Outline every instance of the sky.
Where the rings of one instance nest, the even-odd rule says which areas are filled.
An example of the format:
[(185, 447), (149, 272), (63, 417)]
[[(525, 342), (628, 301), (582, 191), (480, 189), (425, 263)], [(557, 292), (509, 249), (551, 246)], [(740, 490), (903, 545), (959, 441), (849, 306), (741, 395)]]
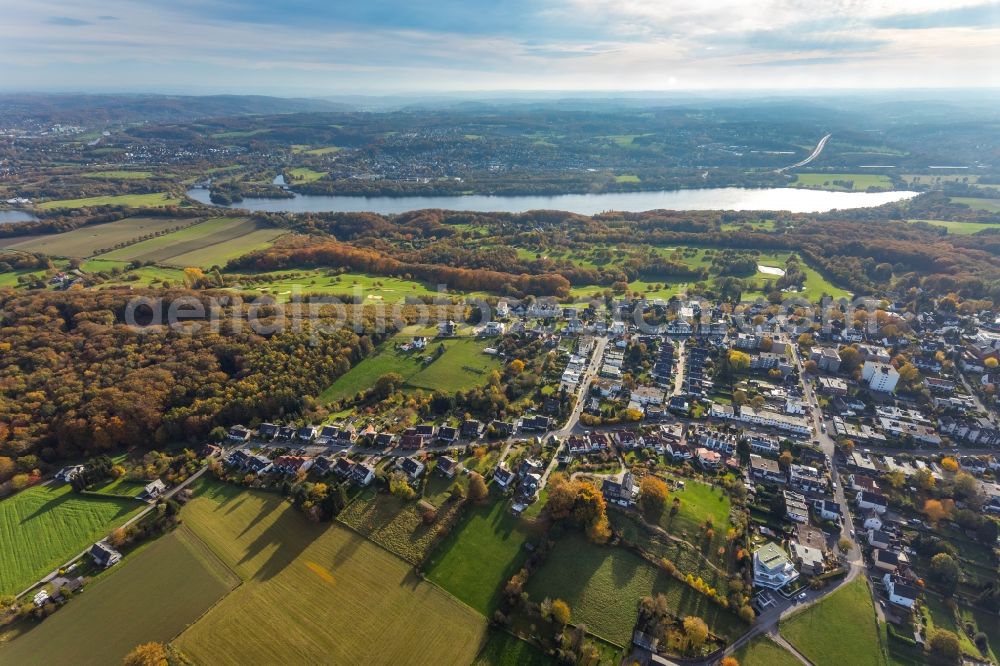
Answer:
[(275, 0), (0, 0), (0, 89), (26, 91), (240, 93), (307, 96), (492, 91), (802, 90), (806, 89), (999, 87), (1000, 79), (1000, 2), (904, 0), (475, 0)]

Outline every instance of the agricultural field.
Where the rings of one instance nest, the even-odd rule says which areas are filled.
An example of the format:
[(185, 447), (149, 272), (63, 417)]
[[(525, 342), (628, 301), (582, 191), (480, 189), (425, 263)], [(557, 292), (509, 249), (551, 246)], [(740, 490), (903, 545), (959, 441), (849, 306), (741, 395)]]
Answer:
[(532, 645), (504, 631), (493, 631), (489, 640), (474, 662), (472, 666), (554, 666), (555, 660), (550, 658)]
[(238, 577), (205, 547), (201, 541), (182, 526), (148, 545), (88, 586), (63, 609), (0, 649), (0, 662), (13, 664), (68, 663), (81, 666), (120, 663), (125, 654), (138, 644), (151, 641), (169, 642), (240, 583)]
[(524, 544), (531, 539), (531, 531), (527, 524), (507, 511), (507, 502), (497, 501), (471, 509), (462, 521), (437, 548), (423, 568), (428, 578), (486, 616), (491, 617), (500, 599), (502, 587), (519, 568), (528, 554)]
[(119, 245), (147, 236), (184, 228), (191, 224), (194, 220), (163, 217), (134, 217), (102, 224), (84, 226), (64, 233), (26, 237), (13, 237), (0, 240), (1, 247), (28, 252), (37, 252), (59, 257), (86, 258)]
[(983, 211), (993, 213), (1000, 213), (1000, 199), (965, 197), (950, 197), (950, 203), (963, 204), (969, 206), (972, 210), (979, 211)]
[(759, 636), (733, 654), (741, 666), (800, 666), (802, 662), (790, 652), (766, 636)]
[[(872, 188), (883, 190), (893, 189), (891, 177), (879, 174), (825, 173), (801, 173), (796, 175), (796, 179), (791, 185), (795, 187), (800, 187), (840, 191), (866, 191)], [(853, 182), (853, 186), (849, 188), (833, 181)]]
[(223, 217), (210, 219), (174, 232), (111, 251), (102, 255), (102, 259), (113, 261), (136, 261), (161, 263), (182, 267), (194, 266), (206, 268), (215, 265), (224, 265), (230, 259), (270, 245), (284, 231), (273, 228), (262, 228), (256, 223), (248, 219)]
[[(780, 633), (816, 666), (838, 666), (844, 664), (855, 666), (881, 666), (883, 659), (879, 646), (878, 630), (873, 603), (865, 579), (859, 577), (822, 600), (787, 620), (781, 620)], [(836, 627), (836, 632), (830, 631), (830, 627)]]
[(139, 501), (74, 493), (68, 484), (57, 485), (39, 485), (24, 490), (0, 502), (0, 543), (5, 544), (0, 550), (0, 595), (17, 593), (74, 556), (124, 522), (145, 505)]
[(156, 207), (175, 206), (181, 204), (181, 199), (166, 192), (159, 193), (115, 195), (101, 196), (73, 199), (47, 201), (36, 205), (40, 210), (47, 210), (63, 208), (67, 209), (100, 206), (149, 207)]
[(667, 598), (670, 611), (680, 617), (692, 614), (704, 619), (712, 631), (723, 636), (734, 636), (744, 625), (736, 616), (710, 601), (704, 596), (627, 550), (591, 544), (578, 532), (569, 532), (557, 542), (544, 563), (529, 579), (527, 590), (533, 600), (539, 602), (546, 598), (561, 598), (570, 605), (573, 624), (583, 623), (597, 636), (622, 646), (629, 644), (637, 614), (637, 603), (642, 597), (662, 592)]
[(107, 170), (103, 171), (97, 171), (81, 174), (83, 177), (104, 180), (143, 180), (152, 178), (154, 174), (149, 171), (113, 170)]
[(907, 221), (912, 223), (921, 222), (947, 229), (949, 234), (962, 235), (971, 235), (986, 230), (994, 230), (1000, 232), (1000, 224), (996, 224), (964, 221), (938, 220), (920, 220), (912, 219)]
[(338, 516), (338, 520), (375, 543), (413, 564), (421, 562), (433, 545), (438, 532), (438, 525), (447, 520), (455, 506), (439, 509), (437, 523), (427, 526), (422, 519), (422, 511), (417, 500), (406, 501), (389, 494), (366, 490), (351, 502)]
[[(426, 350), (415, 352), (404, 352), (398, 349), (398, 345), (408, 341), (413, 336), (401, 333), (382, 343), (375, 354), (363, 360), (339, 378), (318, 396), (320, 403), (329, 403), (350, 397), (373, 386), (378, 378), (390, 372), (398, 373), (404, 378), (406, 388), (438, 389), (451, 393), (484, 384), (490, 371), (500, 368), (500, 361), (482, 353), (488, 342), (469, 338), (453, 338), (430, 341)], [(428, 364), (423, 360), (430, 357), (439, 344), (445, 346), (445, 353)]]
[[(377, 648), (380, 661), (434, 665), (471, 663), (486, 640), (486, 620), (431, 584), (421, 581), (404, 561), (337, 524), (319, 525), (310, 523), (281, 497), (205, 482), (183, 512), (185, 521), (245, 582), (176, 639), (173, 644), (194, 663), (231, 664), (302, 663), (366, 663)], [(269, 628), (265, 631), (248, 631), (248, 617), (258, 626)]]

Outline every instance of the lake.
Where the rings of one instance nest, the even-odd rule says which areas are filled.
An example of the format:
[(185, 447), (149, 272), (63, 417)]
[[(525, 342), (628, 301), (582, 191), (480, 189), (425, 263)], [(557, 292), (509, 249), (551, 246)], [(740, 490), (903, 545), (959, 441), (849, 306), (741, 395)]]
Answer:
[(32, 214), (21, 210), (0, 210), (0, 224), (6, 224), (20, 222), (37, 220), (38, 218)]
[[(877, 206), (910, 198), (919, 194), (911, 191), (869, 192), (836, 192), (790, 188), (709, 188), (665, 191), (591, 194), (570, 194), (543, 196), (494, 196), (490, 195), (378, 197), (311, 195), (297, 195), (292, 199), (247, 198), (231, 207), (260, 212), (372, 212), (382, 214), (396, 214), (414, 210), (434, 208), (481, 212), (501, 211), (516, 213), (540, 209), (568, 211), (584, 215), (592, 215), (606, 211), (644, 211), (658, 209), (685, 210), (776, 210), (804, 213)], [(208, 189), (188, 189), (188, 197), (211, 206)]]

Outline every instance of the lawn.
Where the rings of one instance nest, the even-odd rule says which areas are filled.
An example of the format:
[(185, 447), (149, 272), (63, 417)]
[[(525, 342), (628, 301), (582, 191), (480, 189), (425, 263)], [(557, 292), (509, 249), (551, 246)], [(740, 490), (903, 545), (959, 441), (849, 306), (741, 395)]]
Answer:
[(81, 666), (121, 663), (122, 658), (136, 645), (147, 641), (169, 642), (239, 583), (239, 579), (192, 534), (182, 527), (150, 544), (90, 585), (65, 608), (0, 649), (0, 662), (13, 664), (70, 663)]
[(525, 523), (511, 514), (506, 501), (498, 500), (471, 509), (463, 520), (434, 551), (424, 568), (428, 578), (486, 616), (491, 617), (499, 602), (503, 585), (517, 572), (528, 553), (524, 546), (531, 537), (531, 530)]
[[(500, 368), (500, 362), (493, 357), (483, 354), (482, 350), (489, 344), (485, 341), (468, 338), (453, 338), (430, 341), (426, 349), (422, 351), (404, 352), (398, 349), (398, 345), (409, 341), (414, 336), (400, 333), (381, 344), (376, 353), (360, 362), (339, 378), (318, 396), (319, 403), (328, 403), (348, 398), (373, 386), (379, 377), (391, 372), (398, 373), (403, 377), (408, 388), (420, 388), (430, 390), (440, 390), (451, 393), (485, 384), (491, 370)], [(445, 353), (427, 364), (424, 359), (434, 358), (434, 352), (440, 344), (445, 347)]]
[[(935, 629), (943, 629), (954, 632), (958, 636), (962, 652), (982, 660), (983, 655), (966, 633), (963, 627), (959, 626), (952, 611), (946, 607), (943, 601), (935, 595), (926, 592), (924, 596), (924, 608), (921, 612), (927, 621), (927, 635), (932, 634)], [(995, 628), (990, 637), (990, 626), (996, 627), (997, 620), (993, 618), (978, 628), (988, 634), (988, 638), (996, 639), (996, 633)], [(977, 625), (980, 618), (972, 616), (972, 610), (962, 609), (963, 617)], [(996, 660), (996, 656), (990, 653), (989, 657)], [(991, 652), (994, 646), (990, 643)]]
[(433, 585), (420, 580), (403, 561), (337, 524), (314, 525), (278, 496), (207, 483), (182, 512), (186, 522), (196, 533), (207, 536), (209, 545), (247, 581), (228, 596), (173, 642), (190, 661), (204, 664), (353, 663), (393, 663), (470, 664), (486, 639), (486, 620)]
[(174, 230), (191, 224), (191, 219), (131, 217), (108, 223), (84, 226), (64, 233), (25, 237), (14, 237), (0, 240), (0, 244), (4, 247), (29, 252), (39, 252), (53, 256), (86, 258), (103, 251), (114, 249), (118, 245), (130, 242), (142, 237)]
[(740, 620), (685, 584), (674, 579), (627, 549), (593, 545), (577, 532), (569, 532), (558, 541), (543, 564), (529, 579), (527, 590), (534, 601), (539, 602), (546, 598), (561, 598), (570, 605), (573, 624), (586, 623), (588, 630), (605, 639), (622, 646), (629, 644), (637, 614), (637, 602), (645, 596), (662, 592), (667, 598), (669, 610), (677, 616), (696, 615), (704, 619), (714, 632), (724, 636), (733, 636), (745, 627)]
[(758, 636), (734, 654), (741, 666), (801, 666), (799, 659), (787, 650), (766, 636)]
[(359, 496), (340, 513), (338, 520), (384, 548), (413, 564), (418, 564), (424, 559), (438, 534), (438, 527), (446, 521), (454, 510), (454, 505), (439, 509), (437, 521), (431, 525), (424, 524), (418, 501), (405, 501), (388, 494), (367, 490)]
[(47, 210), (61, 208), (79, 208), (97, 206), (153, 207), (175, 206), (181, 204), (181, 198), (173, 197), (166, 192), (159, 193), (115, 195), (49, 201), (37, 205), (40, 210)]
[(56, 486), (50, 485), (30, 487), (0, 502), (0, 577), (0, 595), (20, 592), (32, 583), (61, 565), (137, 512), (145, 504), (124, 499), (75, 494), (67, 483)]
[(866, 191), (872, 187), (883, 190), (892, 189), (892, 180), (887, 176), (879, 174), (826, 173), (802, 173), (796, 175), (796, 179), (791, 185), (797, 187), (815, 188), (838, 191), (848, 191), (850, 190), (832, 181), (853, 181), (853, 186), (850, 191)]
[(618, 183), (638, 183), (642, 181), (637, 175), (633, 174), (620, 174), (615, 176), (615, 181)]
[(553, 666), (557, 662), (543, 653), (532, 645), (504, 631), (493, 631), (490, 636), (489, 640), (474, 662), (472, 666)]
[(947, 229), (949, 234), (962, 235), (969, 235), (977, 233), (984, 230), (993, 230), (1000, 231), (1000, 224), (983, 223), (963, 221), (939, 220), (922, 220), (910, 219), (910, 223), (921, 222)]
[(412, 387), (430, 390), (440, 390), (451, 394), (485, 384), (491, 370), (500, 370), (501, 364), (495, 357), (484, 354), (482, 350), (488, 346), (488, 342), (469, 338), (458, 338), (447, 341), (445, 353), (415, 375), (407, 379), (407, 384)]
[(950, 197), (950, 203), (963, 204), (968, 206), (973, 210), (990, 212), (995, 213), (1000, 212), (1000, 200), (987, 198), (961, 197)]
[(102, 254), (102, 259), (118, 261), (137, 261), (166, 263), (181, 267), (193, 266), (206, 268), (215, 265), (224, 265), (230, 259), (269, 245), (273, 240), (282, 234), (282, 230), (271, 228), (262, 228), (255, 222), (242, 218), (221, 217), (212, 219), (160, 236)]
[[(668, 532), (689, 542), (718, 565), (725, 569), (725, 557), (720, 557), (717, 553), (718, 548), (726, 546), (726, 533), (730, 524), (729, 517), (731, 503), (728, 496), (721, 488), (689, 479), (685, 481), (685, 488), (681, 490), (671, 491), (667, 508), (660, 517), (660, 525)], [(709, 540), (704, 525), (710, 519), (715, 536)], [(671, 509), (674, 498), (679, 498), (681, 502), (677, 513), (672, 515)]]
[(816, 666), (839, 666), (846, 663), (855, 666), (881, 666), (883, 660), (880, 648), (875, 613), (869, 590), (863, 577), (859, 577), (824, 599), (780, 624), (780, 633)]
[(82, 174), (83, 177), (96, 179), (109, 180), (143, 180), (151, 178), (154, 174), (148, 171), (112, 170), (106, 170), (104, 171), (98, 171)]

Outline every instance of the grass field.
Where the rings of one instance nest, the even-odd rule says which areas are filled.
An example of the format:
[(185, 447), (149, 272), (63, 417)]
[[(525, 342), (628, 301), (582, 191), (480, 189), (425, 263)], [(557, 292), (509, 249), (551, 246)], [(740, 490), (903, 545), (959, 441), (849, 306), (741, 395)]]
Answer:
[[(499, 361), (482, 353), (488, 342), (469, 338), (455, 338), (431, 341), (423, 352), (404, 352), (397, 349), (398, 345), (409, 340), (413, 336), (400, 333), (383, 343), (375, 354), (363, 360), (339, 378), (318, 396), (320, 403), (328, 403), (350, 397), (373, 386), (377, 379), (387, 373), (394, 372), (402, 375), (408, 388), (438, 389), (451, 393), (484, 384), (490, 371), (500, 367)], [(440, 344), (445, 347), (445, 353), (427, 365), (423, 361)]]
[(505, 501), (495, 501), (491, 504), (475, 507), (438, 547), (429, 559), (424, 568), (428, 578), (488, 617), (491, 617), (500, 599), (502, 587), (520, 567), (528, 552), (523, 546), (531, 537), (531, 531), (527, 525), (509, 512)]
[(583, 623), (598, 636), (623, 646), (629, 644), (637, 614), (637, 602), (644, 596), (660, 593), (665, 594), (671, 612), (679, 616), (696, 615), (704, 619), (713, 631), (724, 636), (735, 635), (744, 625), (737, 617), (711, 602), (704, 596), (658, 569), (628, 550), (591, 544), (578, 532), (569, 532), (557, 542), (544, 563), (530, 578), (527, 589), (532, 599), (539, 602), (545, 598), (561, 598), (570, 605), (573, 623)]
[(734, 654), (741, 666), (801, 666), (799, 659), (787, 650), (776, 643), (766, 636), (759, 636), (753, 640)]
[(637, 175), (633, 174), (620, 174), (615, 176), (615, 181), (618, 183), (638, 183), (642, 181)]
[(987, 198), (959, 197), (950, 197), (950, 203), (964, 204), (969, 206), (973, 210), (983, 211), (995, 213), (1000, 212), (1000, 200)]
[(105, 180), (143, 180), (151, 178), (154, 174), (148, 171), (112, 170), (107, 170), (103, 171), (98, 171), (82, 174), (82, 177)]
[[(943, 629), (954, 632), (958, 637), (962, 652), (982, 660), (983, 655), (956, 620), (951, 610), (947, 608), (942, 600), (933, 594), (927, 593), (924, 597), (924, 608), (922, 612), (928, 623), (926, 634), (930, 635), (936, 629)], [(987, 633), (990, 652), (987, 656), (996, 662), (995, 646), (992, 641), (996, 640), (998, 619), (992, 618), (985, 622), (981, 622), (979, 617), (972, 616), (972, 610), (963, 609), (965, 614), (971, 616), (967, 619), (978, 625), (978, 629)], [(992, 626), (994, 631), (989, 631)]]
[(379, 545), (414, 565), (423, 560), (436, 538), (439, 524), (446, 519), (450, 509), (439, 509), (437, 523), (427, 526), (422, 519), (422, 512), (417, 501), (404, 501), (392, 495), (367, 490), (356, 498), (338, 515), (338, 520)]
[(865, 191), (872, 187), (884, 190), (892, 189), (892, 180), (888, 176), (876, 174), (828, 173), (802, 173), (796, 175), (796, 179), (791, 185), (797, 187), (815, 188), (838, 191), (849, 191), (846, 187), (834, 183), (833, 181), (853, 181), (853, 186), (850, 191)]
[(908, 221), (912, 223), (917, 222), (922, 222), (947, 229), (949, 234), (962, 235), (969, 235), (977, 233), (984, 230), (993, 230), (1000, 231), (1000, 224), (982, 223), (962, 221), (938, 220), (919, 220), (913, 219)]
[(530, 644), (504, 631), (493, 631), (487, 643), (474, 662), (472, 666), (554, 666), (557, 662), (546, 655)]
[(405, 562), (337, 524), (314, 525), (278, 496), (206, 483), (182, 513), (188, 526), (246, 581), (176, 639), (174, 645), (196, 664), (352, 663), (470, 664), (486, 639), (486, 620), (433, 585), (419, 580)]
[(249, 285), (244, 289), (249, 292), (270, 294), (278, 300), (283, 300), (295, 289), (299, 289), (303, 293), (314, 293), (348, 298), (352, 300), (358, 296), (366, 303), (396, 303), (404, 301), (408, 297), (432, 297), (437, 295), (433, 285), (419, 281), (357, 273), (347, 273), (339, 275), (328, 274), (319, 270), (302, 270), (302, 271), (248, 274), (246, 278), (251, 279), (274, 275), (283, 276), (272, 281)]
[(114, 527), (122, 523), (144, 505), (138, 501), (76, 494), (67, 483), (57, 486), (34, 486), (0, 502), (0, 582), (0, 594), (17, 593), (86, 548), (91, 543), (106, 535)]
[(222, 266), (230, 259), (267, 246), (284, 232), (279, 229), (259, 227), (255, 222), (242, 218), (221, 217), (210, 219), (174, 232), (124, 247), (102, 255), (102, 259), (117, 261), (131, 261), (156, 262), (182, 267), (194, 266), (206, 268), (216, 265)]
[(839, 666), (845, 664), (856, 666), (881, 666), (884, 660), (879, 647), (878, 630), (871, 596), (864, 578), (857, 578), (821, 601), (780, 624), (781, 634), (804, 655), (817, 666)]
[(79, 208), (97, 206), (153, 207), (173, 206), (181, 204), (181, 198), (172, 197), (166, 192), (159, 193), (99, 196), (75, 199), (55, 200), (38, 204), (38, 209), (47, 210), (61, 208)]
[(324, 177), (328, 174), (323, 171), (317, 171), (307, 167), (298, 167), (287, 170), (291, 178), (291, 184), (302, 184), (314, 182)]
[(169, 642), (239, 583), (239, 579), (192, 534), (182, 527), (152, 543), (86, 588), (77, 598), (42, 623), (0, 649), (0, 662), (14, 664), (71, 663), (78, 666), (116, 664), (136, 645), (148, 641)]
[(134, 217), (103, 224), (84, 226), (65, 233), (26, 237), (14, 237), (0, 240), (0, 246), (27, 252), (39, 252), (54, 256), (86, 258), (97, 253), (151, 234), (160, 233), (190, 224), (191, 220), (171, 218), (152, 218)]

